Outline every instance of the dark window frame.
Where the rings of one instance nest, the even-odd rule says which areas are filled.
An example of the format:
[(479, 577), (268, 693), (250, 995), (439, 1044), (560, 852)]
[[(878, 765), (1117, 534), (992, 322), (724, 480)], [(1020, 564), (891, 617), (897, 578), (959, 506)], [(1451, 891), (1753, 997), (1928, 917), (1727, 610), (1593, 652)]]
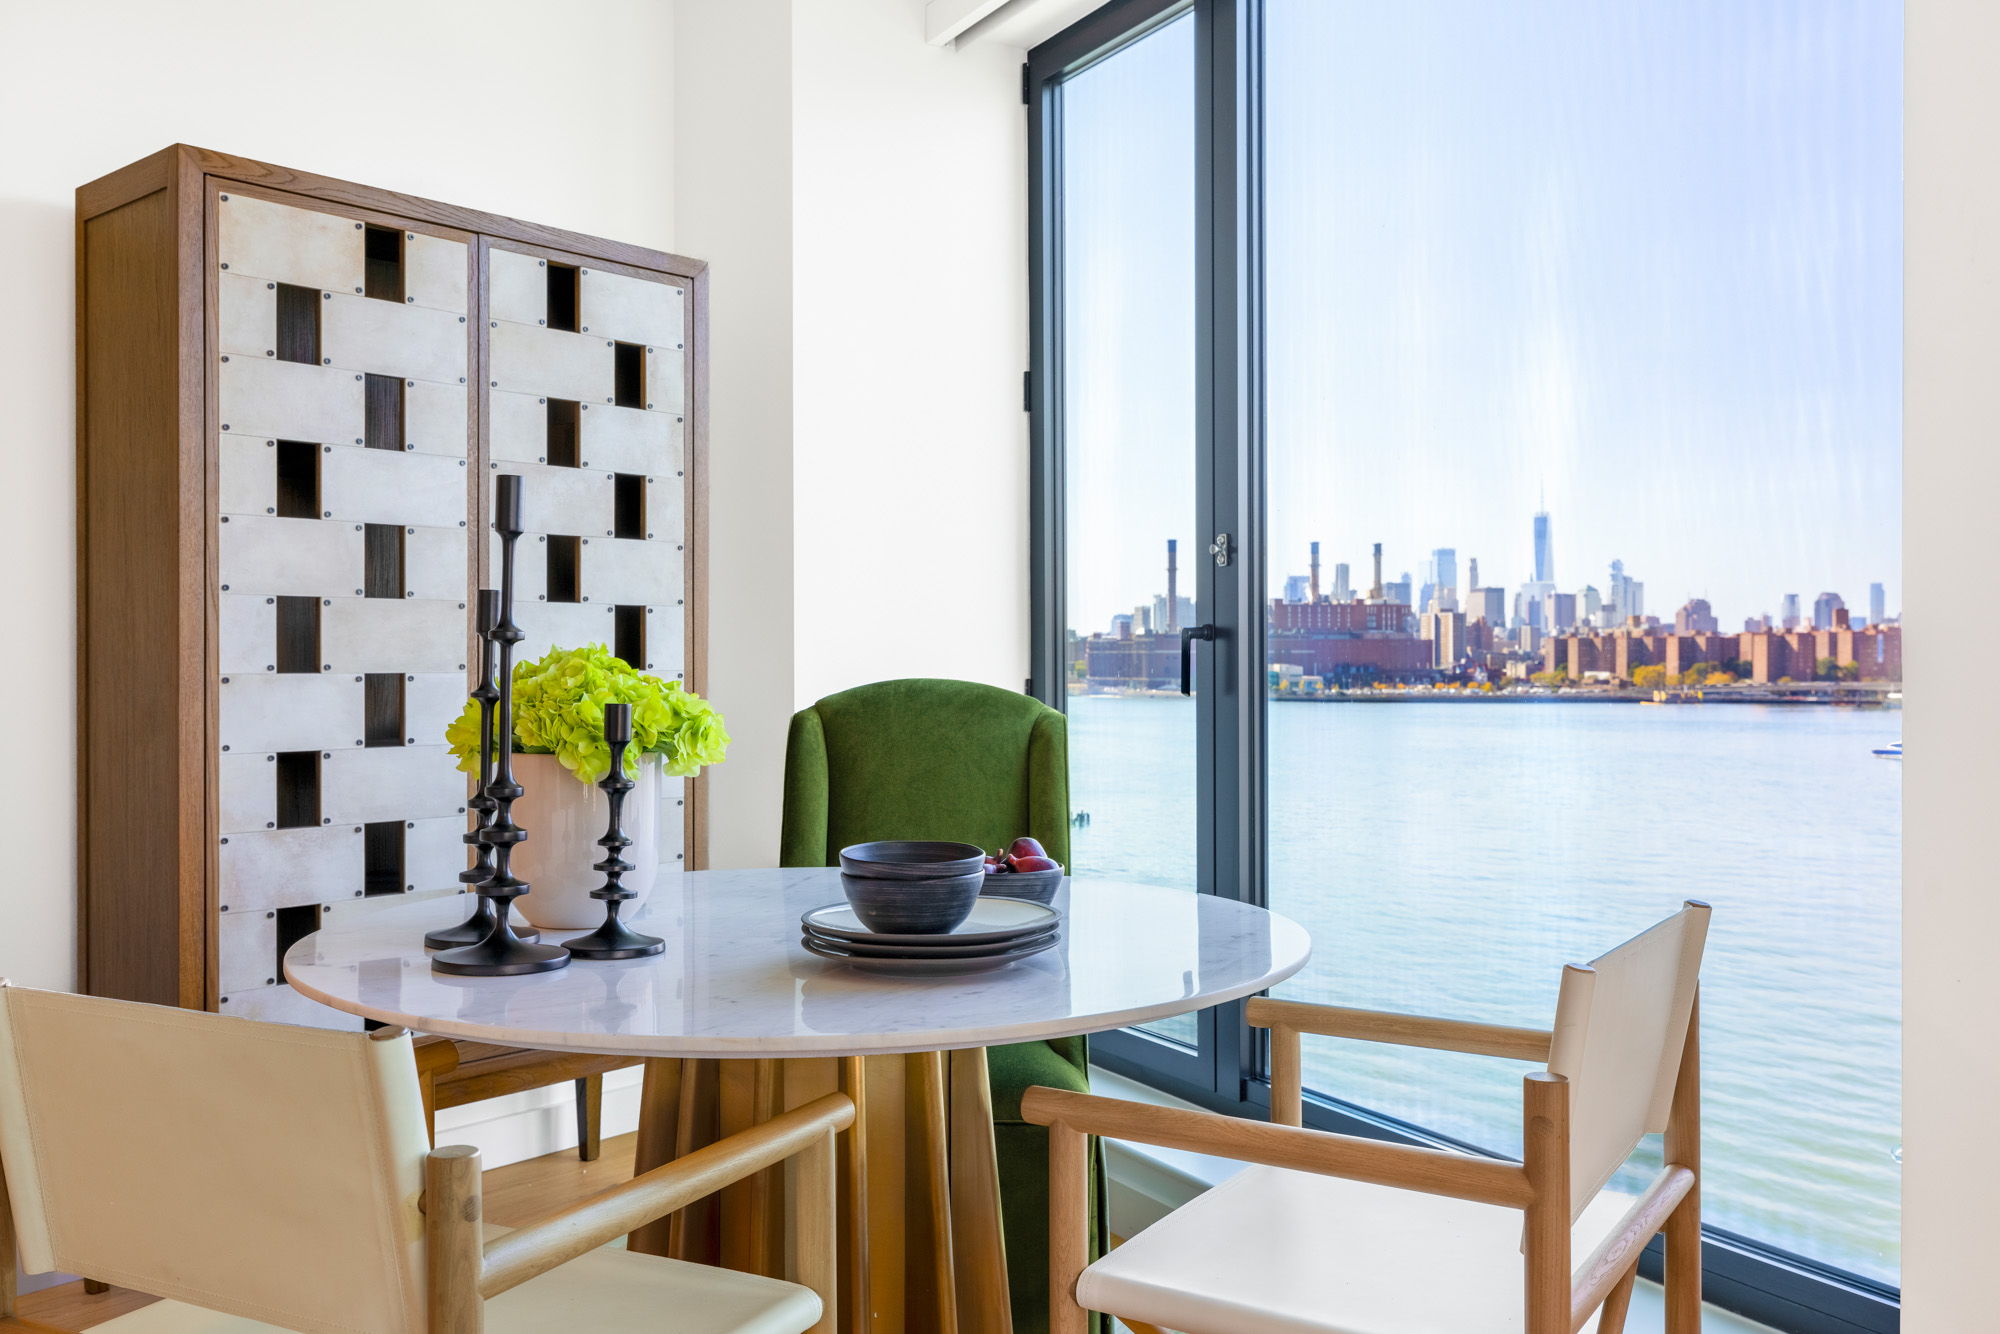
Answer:
[[(1028, 104), (1030, 533), (1031, 624), (1029, 693), (1055, 708), (1066, 708), (1064, 371), (1062, 353), (1062, 84), (1066, 79), (1190, 12), (1195, 22), (1197, 379), (1197, 530), (1203, 547), (1217, 532), (1231, 535), (1231, 564), (1221, 570), (1202, 552), (1192, 563), (1200, 618), (1218, 627), (1214, 643), (1195, 643), (1199, 679), (1214, 684), (1197, 695), (1197, 891), (1267, 904), (1263, 616), (1265, 499), (1262, 201), (1262, 0), (1113, 0), (1029, 52), (1023, 92)], [(1715, 1304), (1793, 1334), (1889, 1334), (1900, 1329), (1900, 1290), (1705, 1224), (1704, 1295)], [(1130, 1029), (1093, 1037), (1091, 1058), (1101, 1066), (1226, 1115), (1269, 1119), (1268, 1046), (1235, 1002), (1200, 1012), (1194, 1047)], [(1308, 1090), (1304, 1121), (1314, 1128), (1399, 1142), (1487, 1153), (1394, 1118)], [(1640, 1267), (1642, 1275), (1660, 1276), (1660, 1242), (1656, 1237)]]

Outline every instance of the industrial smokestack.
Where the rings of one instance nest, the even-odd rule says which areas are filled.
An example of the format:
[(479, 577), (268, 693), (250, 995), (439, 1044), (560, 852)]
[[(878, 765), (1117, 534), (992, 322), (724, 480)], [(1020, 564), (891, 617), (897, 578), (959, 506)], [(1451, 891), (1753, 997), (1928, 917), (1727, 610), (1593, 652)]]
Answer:
[(1371, 601), (1381, 601), (1384, 597), (1382, 582), (1382, 544), (1376, 542), (1373, 546), (1373, 557), (1374, 573), (1373, 582), (1369, 596)]
[(1178, 633), (1177, 564), (1177, 540), (1167, 539), (1167, 567), (1166, 622), (1164, 633), (1171, 635)]
[(1311, 544), (1310, 577), (1310, 602), (1316, 605), (1320, 602), (1320, 543), (1314, 540)]

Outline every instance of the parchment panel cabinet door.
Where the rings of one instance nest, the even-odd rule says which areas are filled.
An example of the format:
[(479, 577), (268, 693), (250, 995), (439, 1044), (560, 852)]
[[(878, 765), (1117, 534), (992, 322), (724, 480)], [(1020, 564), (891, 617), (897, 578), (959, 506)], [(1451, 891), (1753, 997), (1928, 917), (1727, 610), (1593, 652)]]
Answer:
[(685, 542), (684, 480), (677, 472), (649, 474), (646, 486), (646, 505), (647, 531), (653, 539), (679, 544)]
[(220, 802), (219, 833), (232, 837), (239, 834), (265, 831), (276, 827), (276, 766), (274, 753), (232, 753), (219, 757), (218, 780)]
[(672, 282), (652, 281), (590, 268), (579, 275), (581, 328), (586, 332), (629, 343), (677, 345), (684, 341), (684, 291)]
[(322, 304), (322, 353), (336, 370), (358, 371), (455, 385), (467, 376), (467, 324), (464, 316), (417, 305), (400, 305), (386, 301), (336, 292)]
[(219, 366), (220, 416), (224, 432), (328, 444), (359, 443), (364, 435), (364, 380), (353, 371), (281, 361), (234, 358)]
[(463, 816), (466, 799), (465, 776), (457, 772), (454, 759), (443, 745), (358, 748), (334, 753), (323, 763), (321, 783), (322, 811), (337, 824)]
[(488, 251), (489, 313), (493, 319), (537, 327), (545, 324), (547, 312), (547, 272), (543, 262), (533, 257), (494, 247)]
[(533, 394), (492, 391), (488, 399), (489, 448), (492, 462), (533, 464), (545, 462), (548, 437), (548, 409), (545, 397)]
[(523, 464), (512, 470), (522, 476), (522, 506), (525, 531), (531, 535), (556, 534), (591, 537), (614, 531), (615, 489), (613, 475), (605, 471)]
[(637, 605), (663, 605), (674, 607), (682, 592), (682, 555), (672, 542), (599, 538), (584, 552), (583, 587), (594, 603)]
[(403, 253), (405, 294), (411, 304), (461, 315), (468, 313), (467, 291), (468, 247), (462, 242), (416, 233), (406, 233)]
[(516, 621), (526, 636), (516, 649), (516, 662), (538, 659), (554, 648), (573, 649), (592, 644), (611, 645), (614, 635), (614, 623), (610, 608), (594, 604), (537, 602), (516, 607)]
[(448, 456), (342, 447), (321, 456), (321, 504), (333, 521), (457, 528), (466, 516), (467, 474), (464, 460)]
[(470, 849), (462, 840), (467, 828), (467, 819), (460, 815), (410, 821), (405, 836), (405, 880), (417, 892), (458, 888), (457, 875), (468, 867)]
[(685, 382), (685, 352), (668, 343), (650, 345), (645, 355), (645, 373), (646, 405), (649, 410), (679, 416), (684, 413), (686, 401)]
[(277, 618), (275, 602), (267, 595), (232, 593), (218, 595), (218, 632), (219, 668), (222, 675), (258, 674), (276, 671)]
[(264, 673), (259, 675), (232, 676), (220, 688), (220, 740), (225, 752), (323, 750), (359, 745), (365, 735), (364, 685), (349, 675), (330, 673), (318, 675)]
[(273, 439), (233, 435), (221, 435), (219, 442), (219, 501), (222, 512), (230, 515), (268, 516), (276, 511), (276, 447)]
[(335, 1010), (299, 994), (289, 985), (281, 984), (224, 995), (220, 1012), (263, 1022), (340, 1031), (360, 1032), (366, 1026), (360, 1017)]
[(685, 812), (684, 801), (686, 779), (663, 776), (660, 787), (657, 835), (662, 870), (686, 870), (684, 839)]
[(405, 447), (415, 452), (466, 458), (468, 443), (468, 393), (465, 385), (406, 379), (404, 414)]
[(365, 844), (361, 830), (339, 823), (313, 828), (282, 829), (234, 835), (219, 849), (220, 897), (225, 922), (236, 916), (259, 915), (272, 909), (342, 901), (356, 895), (364, 886)]
[(221, 354), (256, 359), (274, 358), (276, 351), (276, 290), (272, 281), (231, 272), (219, 273), (218, 294), (218, 334)]
[(232, 912), (221, 916), (218, 941), (219, 988), (222, 995), (274, 985), (277, 980), (276, 921), (268, 912)]
[(466, 601), (468, 571), (467, 528), (407, 527), (405, 539), (404, 576), (406, 594), (416, 599), (449, 599), (456, 603)]
[(253, 516), (234, 516), (219, 525), (219, 576), (225, 591), (271, 595), (314, 595), (349, 594), (363, 586), (365, 535), (354, 523)]
[(685, 650), (684, 609), (680, 604), (650, 607), (646, 623), (648, 655), (653, 673), (665, 679), (683, 679), (686, 667)]
[[(420, 745), (444, 745), (447, 727), (460, 716), (467, 704), (469, 687), (464, 673), (406, 674), (404, 708), (405, 732)], [(461, 792), (470, 775), (460, 774)]]
[(414, 673), (440, 674), (465, 670), (467, 612), (455, 602), (415, 599), (344, 598), (332, 600), (321, 612), (321, 656), (333, 674)]
[(357, 292), (364, 286), (365, 242), (363, 226), (354, 220), (225, 192), (227, 197), (218, 202), (218, 259), (226, 272), (336, 292)]
[(600, 471), (673, 477), (683, 467), (681, 445), (683, 426), (667, 414), (600, 405), (581, 415), (581, 461), (585, 467)]
[(611, 341), (596, 336), (551, 329), (496, 319), (490, 329), (490, 388), (570, 399), (593, 404), (609, 403), (613, 400), (615, 355)]

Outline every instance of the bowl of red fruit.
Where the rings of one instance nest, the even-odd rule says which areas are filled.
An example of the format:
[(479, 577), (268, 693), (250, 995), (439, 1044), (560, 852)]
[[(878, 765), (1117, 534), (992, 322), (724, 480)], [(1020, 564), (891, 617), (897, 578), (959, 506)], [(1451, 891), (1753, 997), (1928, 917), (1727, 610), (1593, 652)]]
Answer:
[(1064, 877), (1064, 868), (1052, 859), (1037, 840), (1026, 836), (1016, 839), (1005, 849), (984, 859), (985, 886), (981, 893), (987, 896), (1021, 899), (1047, 906), (1052, 900)]

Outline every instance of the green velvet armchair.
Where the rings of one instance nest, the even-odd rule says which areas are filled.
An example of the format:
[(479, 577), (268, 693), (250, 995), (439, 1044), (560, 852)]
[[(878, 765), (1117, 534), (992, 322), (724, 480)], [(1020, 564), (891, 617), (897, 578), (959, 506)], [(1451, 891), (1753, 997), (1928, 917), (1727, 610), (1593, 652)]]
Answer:
[[(788, 739), (780, 861), (785, 866), (837, 866), (840, 849), (855, 843), (889, 838), (963, 841), (995, 851), (1022, 834), (1033, 836), (1057, 860), (1068, 867), (1070, 819), (1065, 716), (1029, 697), (979, 683), (948, 680), (910, 679), (875, 683), (831, 695), (793, 716)], [(1014, 1334), (1045, 1334), (1047, 1330), (1047, 1131), (1020, 1119), (1020, 1097), (1033, 1084), (1087, 1092), (1087, 1041), (1081, 1037), (990, 1048), (988, 1054)], [(1102, 1253), (1106, 1220), (1103, 1174), (1094, 1154), (1092, 1172), (1092, 1257)]]

